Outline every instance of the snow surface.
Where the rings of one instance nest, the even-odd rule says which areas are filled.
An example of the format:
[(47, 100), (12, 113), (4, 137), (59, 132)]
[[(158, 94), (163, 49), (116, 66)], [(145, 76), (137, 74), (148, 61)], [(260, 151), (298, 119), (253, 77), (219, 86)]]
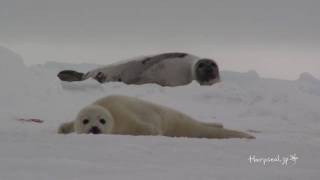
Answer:
[[(222, 82), (213, 86), (200, 86), (196, 83), (181, 87), (171, 88), (150, 84), (138, 86), (119, 83), (109, 83), (102, 85), (92, 80), (74, 83), (61, 83), (55, 75), (62, 69), (72, 69), (85, 71), (97, 66), (88, 64), (74, 65), (50, 62), (46, 64), (26, 67), (21, 57), (15, 53), (5, 48), (0, 48), (0, 116), (1, 120), (0, 133), (0, 180), (7, 180), (58, 180), (68, 180), (109, 179), (122, 180), (126, 179), (153, 180), (162, 179), (207, 180), (241, 179), (245, 180), (262, 179), (279, 179), (292, 180), (299, 179), (318, 180), (320, 176), (320, 82), (310, 74), (304, 72), (297, 81), (289, 81), (261, 78), (254, 70), (247, 73), (222, 72)], [(113, 94), (123, 94), (137, 97), (174, 108), (202, 121), (223, 123), (226, 127), (246, 131), (254, 131), (257, 139), (253, 140), (233, 139), (222, 140), (179, 138), (172, 138), (157, 136), (84, 135), (58, 135), (56, 131), (59, 124), (73, 119), (80, 108), (101, 97)], [(253, 155), (263, 158), (278, 156), (285, 157), (295, 153), (298, 159), (295, 165), (291, 162), (286, 166), (279, 163), (250, 163), (249, 157)], [(19, 122), (16, 118), (39, 118), (45, 121), (41, 124), (29, 122)]]

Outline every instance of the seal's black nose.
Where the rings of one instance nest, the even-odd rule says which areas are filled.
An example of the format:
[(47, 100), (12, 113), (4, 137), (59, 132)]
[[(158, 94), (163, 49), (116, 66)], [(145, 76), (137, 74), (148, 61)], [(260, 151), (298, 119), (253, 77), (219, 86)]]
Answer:
[(101, 131), (98, 127), (94, 126), (90, 129), (89, 133), (96, 134), (101, 134)]
[(209, 74), (213, 73), (213, 68), (211, 67), (207, 67), (205, 70), (205, 72)]

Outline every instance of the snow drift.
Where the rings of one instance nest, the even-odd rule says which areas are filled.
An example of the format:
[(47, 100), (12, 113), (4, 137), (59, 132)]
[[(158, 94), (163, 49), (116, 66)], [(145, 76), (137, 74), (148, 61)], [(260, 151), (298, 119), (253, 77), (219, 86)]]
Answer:
[[(290, 81), (261, 78), (254, 70), (247, 73), (227, 72), (222, 72), (222, 83), (212, 86), (200, 86), (196, 83), (175, 88), (163, 87), (153, 84), (149, 84), (138, 86), (119, 83), (109, 83), (101, 85), (93, 80), (72, 83), (60, 82), (55, 75), (62, 69), (72, 69), (82, 71), (86, 71), (97, 66), (89, 64), (74, 65), (51, 62), (41, 65), (26, 67), (21, 57), (15, 53), (5, 48), (0, 48), (0, 114), (1, 121), (0, 132), (0, 179), (67, 179), (140, 179), (247, 179), (319, 179), (320, 133), (320, 81), (307, 73), (303, 73), (300, 78), (295, 81)], [(131, 136), (95, 135), (57, 135), (56, 131), (59, 124), (72, 119), (80, 108), (97, 99), (110, 94), (123, 94), (137, 97), (157, 103), (172, 107), (200, 120), (210, 122), (222, 122), (226, 127), (247, 131), (256, 132), (256, 140), (243, 140), (239, 139), (219, 140), (156, 137), (146, 136), (135, 137)], [(253, 163), (248, 160), (251, 155), (258, 157), (286, 157), (293, 154), (299, 158), (295, 164), (282, 165), (278, 163)], [(44, 120), (43, 124), (31, 123), (25, 123), (15, 120), (21, 118), (39, 118)]]

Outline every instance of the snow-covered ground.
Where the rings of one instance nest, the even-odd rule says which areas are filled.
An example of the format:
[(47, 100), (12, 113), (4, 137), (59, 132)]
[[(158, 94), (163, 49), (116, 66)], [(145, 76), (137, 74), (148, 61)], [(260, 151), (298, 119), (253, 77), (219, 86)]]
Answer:
[[(299, 179), (318, 180), (320, 176), (320, 82), (307, 73), (303, 73), (297, 81), (290, 81), (262, 78), (254, 71), (246, 73), (222, 72), (222, 83), (211, 86), (200, 86), (196, 83), (181, 87), (171, 88), (150, 84), (138, 86), (119, 83), (109, 83), (102, 85), (92, 80), (74, 83), (61, 83), (56, 77), (57, 72), (63, 69), (72, 69), (85, 71), (97, 66), (88, 64), (72, 65), (51, 62), (46, 64), (26, 67), (20, 56), (5, 48), (0, 48), (0, 116), (1, 120), (0, 133), (0, 180), (7, 180), (48, 180), (66, 180), (111, 179), (122, 180), (127, 179), (152, 180), (161, 179), (206, 180), (241, 179), (245, 180), (262, 179), (283, 179), (292, 180)], [(137, 136), (95, 135), (59, 135), (55, 132), (60, 123), (73, 119), (80, 108), (101, 97), (112, 94), (123, 94), (137, 97), (174, 108), (202, 121), (223, 123), (226, 127), (251, 132), (258, 138), (254, 140), (232, 139), (223, 140)], [(276, 158), (279, 154), (280, 160), (289, 158), (287, 165), (283, 165), (279, 162), (254, 162), (253, 158)], [(41, 118), (45, 123), (22, 122), (15, 120), (19, 118)], [(293, 157), (298, 157), (295, 163)]]

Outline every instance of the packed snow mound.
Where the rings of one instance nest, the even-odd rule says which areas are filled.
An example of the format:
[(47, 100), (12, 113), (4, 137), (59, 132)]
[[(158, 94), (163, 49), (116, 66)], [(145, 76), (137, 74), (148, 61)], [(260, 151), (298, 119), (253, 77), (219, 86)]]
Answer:
[(299, 81), (303, 82), (307, 82), (311, 83), (320, 84), (320, 80), (316, 78), (311, 74), (306, 72), (305, 72), (301, 74), (298, 80)]
[(22, 58), (21, 56), (9, 49), (0, 46), (0, 78), (8, 78), (9, 75), (12, 80), (18, 80), (20, 75), (26, 75), (26, 73), (27, 71)]
[[(100, 84), (93, 80), (88, 80), (81, 82), (61, 82), (56, 75), (60, 70), (69, 69), (84, 71), (97, 67), (93, 64), (70, 64), (51, 62), (41, 65), (25, 67), (20, 56), (5, 48), (0, 48), (1, 67), (0, 76), (1, 83), (0, 94), (0, 141), (1, 145), (0, 158), (0, 173), (2, 179), (23, 179), (27, 180), (40, 179), (56, 180), (85, 179), (177, 179), (244, 179), (248, 180), (259, 179), (319, 179), (319, 163), (316, 157), (320, 157), (320, 92), (320, 82), (305, 83), (312, 79), (309, 75), (303, 75), (302, 81), (290, 81), (261, 78), (255, 71), (240, 73), (228, 71), (222, 72), (222, 82), (211, 86), (201, 86), (195, 82), (186, 86), (174, 87), (162, 87), (155, 84), (135, 85), (126, 85), (119, 82)], [(258, 139), (249, 141), (240, 139), (224, 140), (154, 137), (146, 136), (141, 137), (108, 135), (95, 136), (91, 135), (57, 135), (57, 129), (60, 123), (73, 120), (80, 108), (102, 97), (113, 94), (121, 94), (136, 97), (174, 108), (202, 121), (223, 123), (226, 127), (240, 130), (261, 133), (253, 133)], [(290, 160), (287, 166), (276, 163), (251, 163), (247, 160), (251, 154), (261, 158), (276, 157), (288, 157), (295, 153), (299, 158), (294, 166)], [(45, 121), (41, 124), (23, 122), (16, 120), (20, 118), (38, 118)]]
[(0, 97), (5, 97), (3, 98), (9, 99), (13, 96), (23, 96), (24, 93), (21, 93), (21, 90), (28, 91), (28, 87), (34, 83), (32, 75), (29, 70), (24, 64), (22, 57), (16, 53), (9, 49), (2, 47), (0, 47), (0, 78), (1, 86)]
[(299, 85), (300, 90), (305, 93), (316, 96), (320, 96), (320, 80), (316, 79), (314, 76), (309, 73), (302, 73), (297, 81), (297, 82)]
[(22, 68), (24, 66), (22, 57), (16, 53), (11, 50), (7, 48), (3, 47), (0, 46), (0, 65), (1, 71), (8, 69), (10, 70)]

